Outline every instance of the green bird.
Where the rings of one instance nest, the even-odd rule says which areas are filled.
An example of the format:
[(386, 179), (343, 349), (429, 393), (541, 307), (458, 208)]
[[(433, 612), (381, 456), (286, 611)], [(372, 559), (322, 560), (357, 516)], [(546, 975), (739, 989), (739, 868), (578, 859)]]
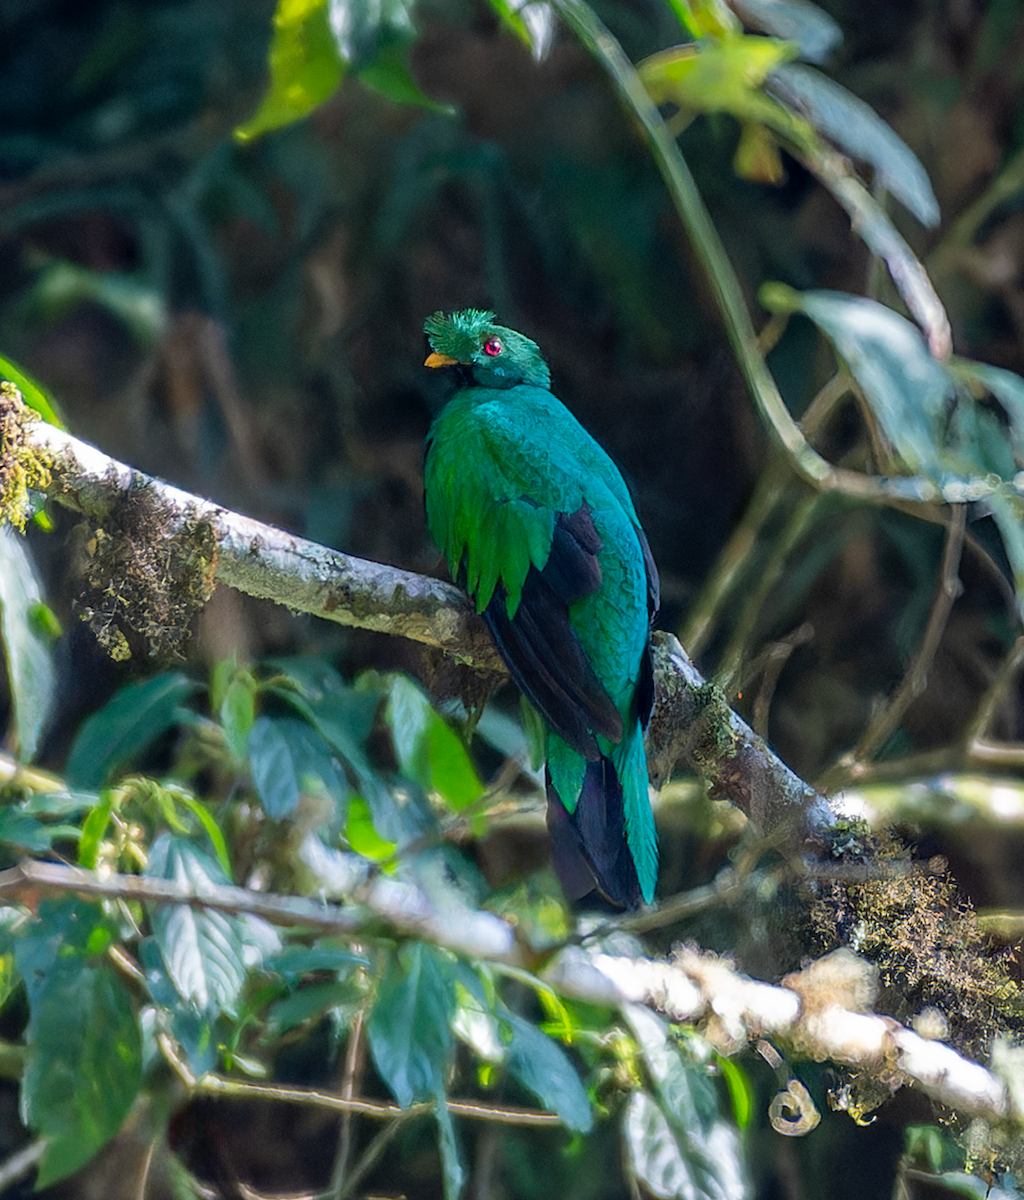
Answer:
[(621, 910), (653, 901), (659, 858), (642, 735), (655, 698), (649, 629), (659, 603), (658, 574), (626, 484), (612, 460), (549, 389), (550, 374), (537, 345), (524, 335), (495, 323), (493, 312), (467, 310), (447, 316), (438, 312), (423, 326), (432, 350), (424, 365), (451, 370), (456, 389), (428, 431), (425, 467), (426, 514), (430, 532), (446, 558), (451, 575), (465, 588), (487, 623), (510, 674), (546, 724), (548, 819), (555, 866), (569, 900), (585, 903), (599, 899)]

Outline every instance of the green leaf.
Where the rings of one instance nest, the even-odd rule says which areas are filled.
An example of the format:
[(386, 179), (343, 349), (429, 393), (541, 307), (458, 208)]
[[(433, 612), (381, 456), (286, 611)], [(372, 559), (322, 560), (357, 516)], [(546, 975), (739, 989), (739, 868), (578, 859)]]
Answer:
[(530, 50), (536, 60), (540, 61), (545, 58), (553, 39), (555, 18), (550, 5), (542, 0), (488, 0), (490, 7), (504, 25), (514, 33)]
[(290, 985), (296, 985), (302, 978), (310, 973), (328, 971), (334, 972), (343, 971), (355, 966), (366, 967), (368, 963), (366, 956), (353, 951), (350, 947), (332, 944), (324, 940), (311, 947), (296, 945), (287, 946), (278, 953), (268, 957), (263, 964), (263, 970), (280, 975)]
[(34, 853), (38, 853), (50, 849), (55, 841), (68, 839), (77, 840), (81, 831), (75, 826), (64, 824), (54, 824), (43, 822), (19, 805), (0, 808), (0, 841), (15, 846), (20, 850)]
[(385, 840), (378, 834), (368, 804), (359, 796), (352, 798), (349, 805), (348, 818), (345, 827), (345, 838), (352, 850), (373, 862), (381, 863), (394, 856), (398, 843)]
[(7, 357), (0, 356), (0, 378), (14, 384), (19, 390), (26, 405), (35, 411), (47, 422), (64, 430), (66, 426), (42, 386), (31, 376)]
[(359, 4), (347, 0), (329, 0), (330, 22), (341, 57), (361, 80), (395, 102), (415, 104), (441, 111), (451, 111), (449, 106), (439, 104), (423, 93), (411, 75), (407, 63), (408, 52), (416, 38), (416, 30), (412, 18), (415, 0), (360, 0)]
[(181, 706), (183, 701), (197, 689), (181, 672), (168, 672), (145, 681), (122, 688), (107, 704), (83, 723), (69, 754), (66, 770), (67, 779), (74, 787), (97, 788), (125, 767), (150, 744), (174, 726), (190, 716)]
[(26, 1037), (28, 1053), (21, 1094), (22, 1118), (47, 1141), (36, 1181), (37, 1189), (45, 1187), (81, 1167), (118, 1131), (130, 1109), (141, 1084), (142, 1051), (138, 1024), (123, 983), (105, 958), (94, 962), (96, 952), (113, 939), (98, 907), (67, 898), (41, 904), (37, 921), (17, 939), (14, 956), (28, 993), (30, 1014)]
[(358, 1002), (364, 995), (354, 979), (315, 982), (300, 988), (272, 1004), (267, 1013), (267, 1021), (275, 1026), (278, 1031), (287, 1031), (315, 1017), (319, 1017), (332, 1009), (348, 1007)]
[(43, 603), (41, 585), (23, 539), (8, 524), (0, 528), (0, 619), (14, 718), (17, 754), (20, 761), (29, 762), (33, 757), (53, 702), (56, 677), (49, 639), (40, 629), (33, 615), (37, 606)]
[(638, 69), (646, 89), (656, 104), (672, 103), (684, 110), (698, 112), (726, 112), (743, 121), (754, 121), (785, 130), (796, 120), (777, 102), (761, 90), (769, 74), (795, 55), (797, 47), (770, 38), (739, 36), (720, 41), (712, 41), (676, 47), (658, 53), (643, 61)]
[(255, 720), (255, 682), (248, 672), (236, 674), (227, 687), (219, 708), (219, 715), (225, 738), (229, 748), (237, 759), (244, 759), (248, 750), (248, 737)]
[[(401, 832), (396, 823), (395, 808), (387, 789), (373, 768), (363, 748), (374, 725), (381, 698), (379, 687), (371, 686), (356, 688), (347, 686), (335, 670), (316, 659), (274, 659), (269, 662), (284, 673), (291, 687), (276, 685), (270, 690), (297, 710), (320, 734), (350, 769), (383, 832), (397, 842)], [(390, 820), (395, 828), (387, 827)]]
[(145, 975), (146, 987), (176, 1043), (180, 1048), (194, 1076), (198, 1078), (216, 1068), (220, 1058), (220, 1021), (216, 1015), (200, 1012), (192, 1005), (183, 999), (169, 974), (155, 937), (143, 938), (139, 945), (139, 959)]
[(962, 379), (980, 400), (986, 391), (994, 396), (1005, 414), (1008, 423), (1010, 436), (1009, 441), (1016, 465), (1024, 468), (1024, 379), (1010, 370), (955, 357), (950, 361), (949, 368), (957, 378)]
[(267, 814), (278, 821), (296, 812), (303, 792), (327, 793), (336, 801), (342, 821), (350, 788), (344, 775), (321, 736), (304, 721), (289, 717), (281, 718), (263, 716), (255, 721), (249, 734), (248, 745), (251, 770), (256, 791)]
[(927, 227), (934, 227), (940, 219), (939, 206), (926, 171), (918, 158), (895, 132), (871, 107), (824, 74), (806, 65), (788, 63), (775, 68), (768, 81), (768, 91), (806, 118), (816, 130), (854, 158), (870, 163), (875, 170), (878, 181)]
[[(252, 916), (236, 917), (225, 913), (182, 905), (153, 906), (151, 917), (154, 936), (169, 975), (181, 997), (203, 1015), (235, 1014), (248, 969), (260, 964), (265, 954), (279, 947), (278, 935), (263, 921)], [(188, 842), (163, 833), (152, 846), (146, 877), (170, 880), (199, 895), (211, 888), (231, 885), (218, 863)]]
[[(951, 404), (956, 400), (956, 383), (942, 365), (933, 358), (921, 333), (910, 321), (875, 301), (831, 291), (787, 292), (787, 302), (805, 314), (823, 331), (848, 366), (896, 453), (909, 470), (937, 478), (964, 466), (943, 455), (941, 438)], [(761, 293), (769, 298), (782, 296), (778, 288)]]
[(379, 988), (367, 1027), (370, 1048), (379, 1073), (401, 1106), (442, 1096), (452, 1053), (451, 1022), (455, 1012), (454, 970), (451, 961), (441, 952), (426, 943), (404, 943), (390, 959)]
[(408, 778), (427, 790), (437, 793), (453, 811), (459, 811), (480, 797), (484, 789), (474, 766), (460, 738), (436, 711), (420, 688), (408, 676), (396, 675), (391, 680), (386, 718), (390, 727), (400, 771)]
[(633, 1172), (653, 1194), (660, 1197), (742, 1198), (749, 1195), (744, 1158), (735, 1128), (720, 1115), (718, 1095), (705, 1064), (680, 1046), (660, 1017), (641, 1006), (629, 1006), (625, 1014), (636, 1036), (647, 1071), (655, 1086), (652, 1094), (639, 1089), (631, 1095), (623, 1118), (623, 1131)]
[(993, 518), (1000, 533), (1012, 573), (1018, 610), (1024, 617), (1024, 497), (1004, 487), (990, 497), (988, 502)]
[(268, 89), (253, 117), (235, 130), (234, 137), (243, 142), (303, 118), (338, 88), (345, 73), (345, 62), (339, 51), (332, 31), (327, 0), (278, 0), (273, 20), (273, 33), (269, 54), (270, 81)]
[(511, 1013), (506, 1013), (503, 1018), (512, 1033), (508, 1046), (508, 1066), (513, 1076), (534, 1094), (543, 1106), (556, 1113), (567, 1127), (577, 1132), (588, 1133), (593, 1125), (593, 1115), (587, 1095), (570, 1060), (561, 1047), (529, 1022)]
[(443, 1090), (438, 1090), (435, 1094), (435, 1117), (438, 1127), (444, 1185), (445, 1200), (458, 1200), (463, 1188), (465, 1173), (452, 1119)]
[(843, 37), (841, 28), (825, 11), (806, 0), (731, 0), (732, 7), (748, 27), (758, 29), (775, 37), (798, 45), (801, 58), (807, 61), (821, 63), (841, 44)]
[(92, 304), (104, 309), (122, 324), (142, 347), (152, 346), (162, 334), (166, 325), (166, 311), (162, 294), (150, 280), (140, 275), (111, 271), (95, 270), (67, 260), (59, 260), (51, 263), (40, 272), (26, 298), (26, 311), (30, 319), (47, 324), (54, 323), (84, 304)]

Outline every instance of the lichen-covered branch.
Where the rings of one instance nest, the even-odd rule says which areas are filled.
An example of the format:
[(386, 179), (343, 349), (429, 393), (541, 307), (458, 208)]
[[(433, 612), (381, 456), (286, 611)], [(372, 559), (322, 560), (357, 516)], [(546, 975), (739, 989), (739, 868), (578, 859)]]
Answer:
[(458, 913), (433, 911), (426, 896), (412, 885), (359, 875), (348, 894), (332, 893), (348, 902), (344, 905), (210, 885), (200, 894), (177, 882), (126, 875), (100, 876), (78, 868), (29, 860), (0, 873), (0, 897), (8, 902), (38, 898), (40, 893), (64, 892), (254, 914), (276, 925), (299, 925), (346, 938), (403, 935), (422, 936), (447, 949), (501, 966), (533, 971), (548, 958), (540, 978), (560, 994), (600, 1005), (644, 1004), (676, 1021), (696, 1025), (723, 1054), (734, 1054), (757, 1039), (771, 1039), (796, 1058), (832, 1062), (860, 1070), (891, 1093), (904, 1085), (915, 1087), (950, 1109), (1002, 1123), (1024, 1124), (1009, 1087), (996, 1073), (870, 1009), (876, 994), (876, 969), (845, 949), (827, 956), (775, 986), (749, 979), (720, 957), (684, 947), (667, 960), (608, 954), (591, 942), (567, 947), (553, 957), (537, 956), (511, 925), (492, 913), (468, 908)]
[[(464, 594), (449, 583), (341, 553), (234, 512), (137, 471), (36, 417), (16, 396), (4, 394), (0, 426), (4, 446), (16, 443), (21, 455), (36, 455), (48, 465), (38, 484), (50, 500), (82, 514), (103, 529), (110, 529), (111, 561), (95, 565), (97, 573), (108, 568), (119, 581), (119, 596), (127, 595), (129, 578), (135, 572), (135, 609), (126, 616), (141, 621), (147, 632), (159, 623), (188, 622), (218, 582), (289, 608), (352, 626), (402, 636), (436, 647), (481, 670), (505, 672), (485, 626)], [(730, 799), (766, 834), (788, 829), (792, 846), (824, 833), (833, 820), (827, 801), (792, 773), (729, 707), (721, 693), (706, 683), (674, 637), (654, 635), (659, 698), (647, 742), (655, 783), (664, 780), (677, 762), (683, 761), (708, 781), (715, 794)], [(0, 455), (0, 502), (7, 497), (7, 481), (12, 475)], [(167, 613), (166, 595), (179, 596), (178, 612)], [(152, 604), (162, 603), (160, 622), (146, 614)]]
[[(256, 597), (271, 600), (294, 610), (352, 626), (406, 637), (443, 649), (474, 666), (500, 672), (505, 670), (485, 627), (462, 592), (446, 582), (345, 554), (234, 512), (137, 471), (44, 421), (6, 394), (0, 418), (5, 448), (17, 430), (22, 463), (29, 453), (47, 464), (44, 493), (50, 500), (82, 514), (101, 527), (116, 523), (119, 531), (159, 552), (158, 569), (150, 556), (139, 553), (133, 559), (146, 564), (152, 589), (166, 588), (186, 574), (195, 580), (187, 592), (198, 607), (219, 582)], [(6, 459), (0, 461), (4, 500), (14, 473)], [(186, 625), (195, 609), (178, 613)], [(122, 572), (132, 564), (119, 561)]]

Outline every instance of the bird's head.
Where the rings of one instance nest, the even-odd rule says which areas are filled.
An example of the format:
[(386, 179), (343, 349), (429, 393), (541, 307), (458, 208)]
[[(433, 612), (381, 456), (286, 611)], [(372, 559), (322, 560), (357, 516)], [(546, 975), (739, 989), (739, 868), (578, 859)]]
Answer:
[(449, 315), (438, 312), (427, 318), (424, 329), (433, 352), (425, 360), (427, 367), (462, 366), (476, 385), (491, 387), (509, 387), (523, 383), (547, 388), (550, 381), (550, 373), (536, 343), (516, 331), (494, 323), (494, 313), (469, 309)]

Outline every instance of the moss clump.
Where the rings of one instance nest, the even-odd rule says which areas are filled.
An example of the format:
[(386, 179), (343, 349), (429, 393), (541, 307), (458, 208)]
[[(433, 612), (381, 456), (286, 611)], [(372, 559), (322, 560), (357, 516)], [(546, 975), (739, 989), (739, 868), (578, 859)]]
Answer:
[(45, 492), (50, 485), (52, 460), (48, 454), (33, 446), (25, 431), (24, 422), (27, 416), (38, 419), (25, 405), (20, 392), (14, 384), (0, 381), (0, 521), (8, 522), (23, 533), (26, 522), (32, 514), (31, 492)]
[(217, 542), (208, 521), (169, 516), (157, 493), (146, 485), (134, 486), (111, 509), (100, 528), (85, 532), (82, 540), (81, 593), (78, 599), (78, 610), (115, 661), (143, 653), (158, 659), (180, 659), (189, 639), (194, 615), (213, 592)]

